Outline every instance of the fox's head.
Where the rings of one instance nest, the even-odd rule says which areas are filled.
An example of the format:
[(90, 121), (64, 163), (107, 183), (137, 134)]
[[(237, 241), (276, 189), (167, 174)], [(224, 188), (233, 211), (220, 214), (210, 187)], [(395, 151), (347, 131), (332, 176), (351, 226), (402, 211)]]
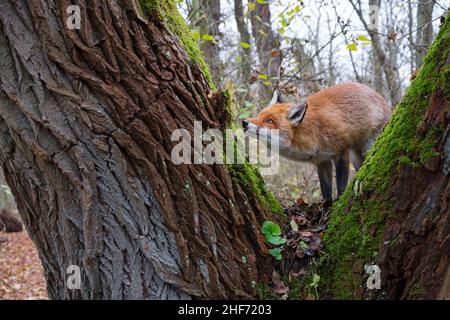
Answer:
[(249, 118), (241, 122), (242, 123), (244, 131), (257, 136), (266, 136), (269, 140), (274, 133), (271, 129), (277, 129), (279, 136), (280, 146), (285, 147), (290, 147), (294, 134), (295, 129), (300, 125), (303, 120), (307, 110), (308, 106), (306, 102), (299, 102), (301, 103), (286, 104), (280, 103), (271, 105), (262, 110), (256, 118)]

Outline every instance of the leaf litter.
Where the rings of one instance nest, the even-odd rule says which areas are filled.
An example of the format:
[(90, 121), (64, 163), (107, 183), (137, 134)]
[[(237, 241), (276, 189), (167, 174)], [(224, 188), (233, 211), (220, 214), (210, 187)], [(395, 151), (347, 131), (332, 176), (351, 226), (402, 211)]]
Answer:
[[(329, 203), (318, 203), (308, 204), (303, 199), (299, 199), (285, 210), (286, 215), (290, 218), (289, 223), (282, 227), (282, 233), (272, 227), (279, 238), (286, 239), (282, 252), (282, 258), (278, 257), (279, 263), (277, 269), (273, 271), (268, 283), (273, 292), (279, 295), (280, 299), (288, 299), (290, 288), (284, 283), (306, 275), (310, 266), (314, 259), (325, 255), (323, 248), (323, 234), (329, 217), (330, 207)], [(317, 288), (317, 283), (320, 279), (319, 275), (314, 275), (312, 288)], [(308, 294), (307, 298), (312, 299), (319, 298), (315, 294)]]

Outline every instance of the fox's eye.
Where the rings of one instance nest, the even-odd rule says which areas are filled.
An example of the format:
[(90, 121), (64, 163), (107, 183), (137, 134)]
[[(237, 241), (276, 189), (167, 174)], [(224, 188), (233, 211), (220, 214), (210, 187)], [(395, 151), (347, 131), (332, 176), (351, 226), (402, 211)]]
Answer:
[(274, 124), (274, 121), (270, 118), (266, 118), (264, 121), (267, 123), (272, 124)]

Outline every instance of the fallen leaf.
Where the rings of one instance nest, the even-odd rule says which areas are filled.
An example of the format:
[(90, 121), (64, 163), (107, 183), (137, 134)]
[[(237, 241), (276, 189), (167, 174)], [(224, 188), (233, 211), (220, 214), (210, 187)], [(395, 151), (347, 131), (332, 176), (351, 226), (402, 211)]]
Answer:
[(299, 231), (299, 227), (297, 223), (293, 220), (291, 220), (290, 223), (291, 228), (294, 232), (298, 232)]
[(289, 292), (289, 288), (285, 285), (283, 281), (279, 280), (275, 282), (274, 283), (274, 292), (283, 295), (288, 293)]
[(315, 296), (313, 294), (309, 293), (306, 297), (305, 300), (316, 300)]
[(313, 233), (310, 231), (304, 230), (306, 231), (300, 231), (300, 235), (303, 237), (307, 237), (308, 238), (313, 236)]

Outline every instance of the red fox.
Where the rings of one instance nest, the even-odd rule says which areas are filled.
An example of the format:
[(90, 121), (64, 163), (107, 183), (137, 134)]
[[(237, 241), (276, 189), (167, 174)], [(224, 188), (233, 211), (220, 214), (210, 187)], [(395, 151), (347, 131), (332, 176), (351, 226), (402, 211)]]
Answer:
[(314, 163), (317, 167), (322, 195), (325, 201), (332, 201), (332, 170), (333, 162), (336, 170), (336, 180), (338, 196), (342, 194), (348, 182), (349, 172), (350, 150), (353, 154), (352, 161), (357, 171), (361, 166), (365, 155), (391, 116), (391, 109), (383, 98), (376, 92), (367, 86), (359, 83), (346, 83), (330, 87), (308, 97), (303, 101), (291, 104), (277, 103), (266, 108), (255, 118), (246, 119), (242, 123), (244, 131), (258, 135), (264, 135), (270, 138), (271, 133), (270, 129), (279, 129), (280, 154), (290, 159)]

